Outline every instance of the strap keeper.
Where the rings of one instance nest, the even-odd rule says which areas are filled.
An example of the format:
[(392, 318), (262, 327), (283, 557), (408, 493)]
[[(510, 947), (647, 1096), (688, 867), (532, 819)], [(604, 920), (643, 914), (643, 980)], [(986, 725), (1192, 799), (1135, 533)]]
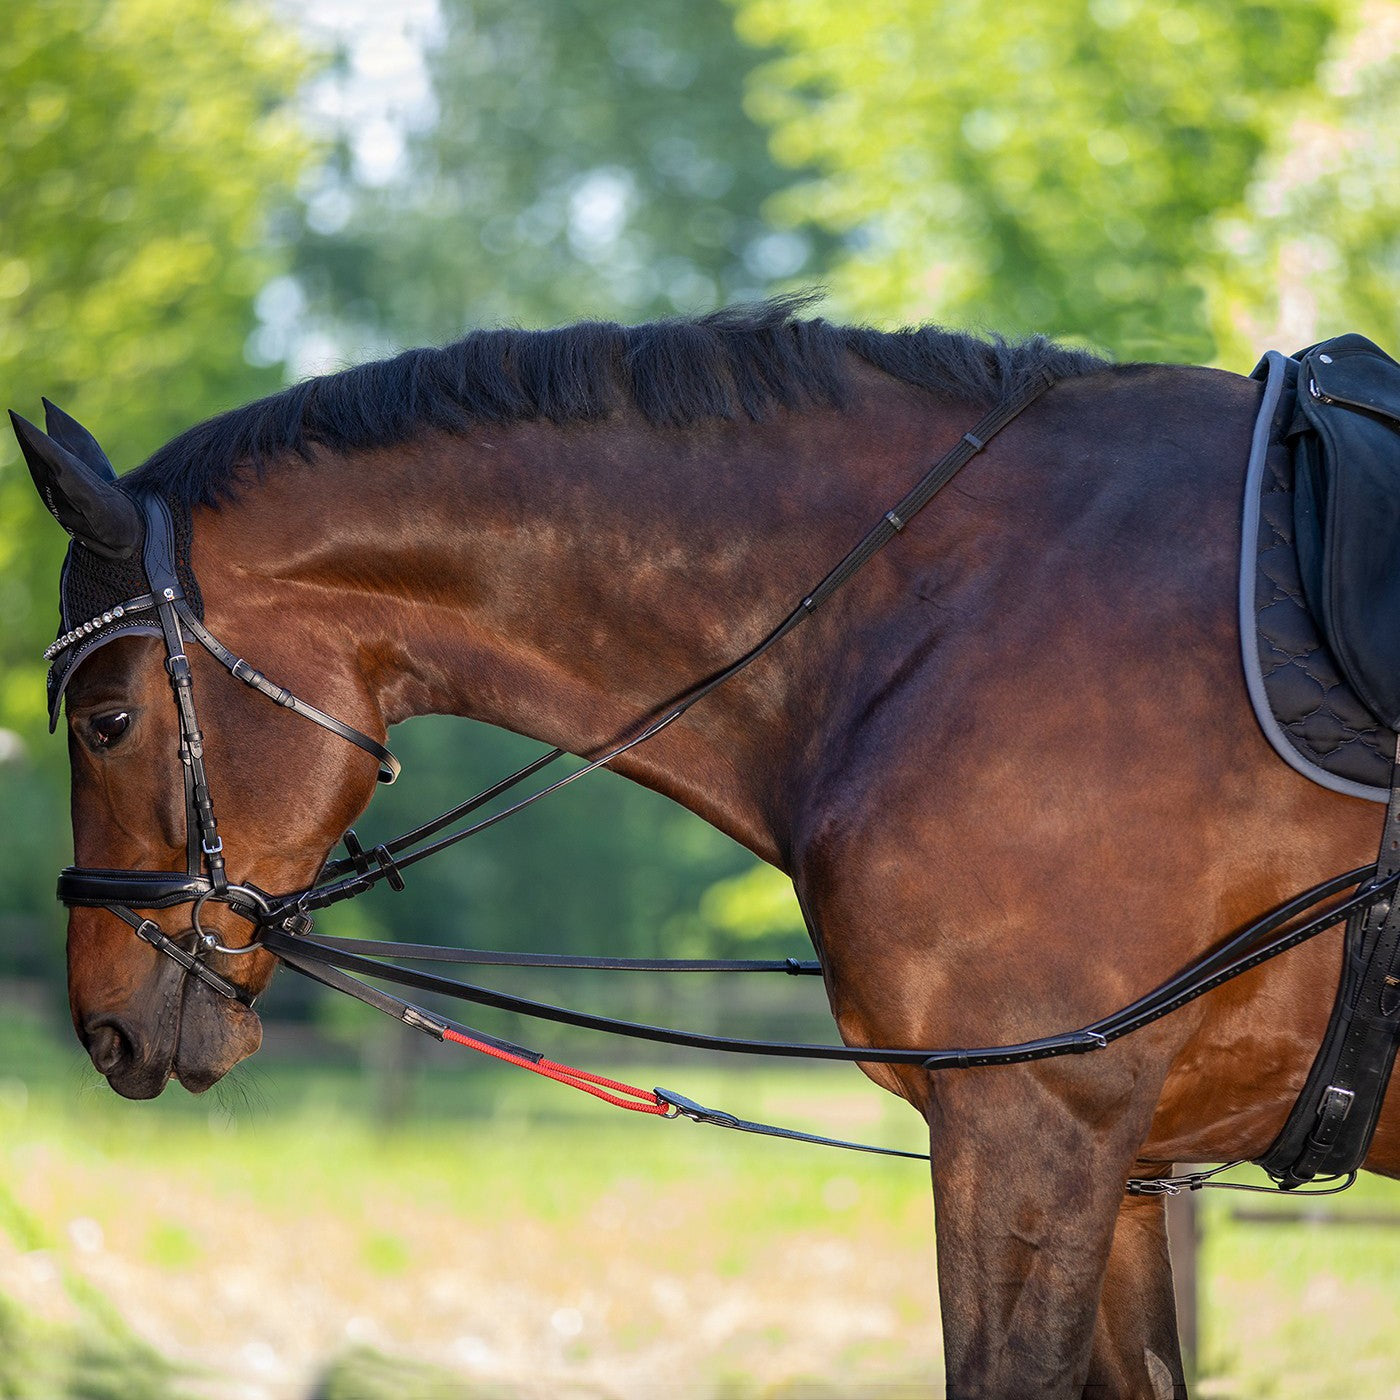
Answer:
[(371, 869), (370, 859), (358, 839), (355, 832), (352, 828), (347, 830), (342, 839), (353, 867), (358, 874), (364, 875), (369, 873)]
[(370, 854), (375, 861), (383, 871), (389, 887), (396, 892), (402, 892), (405, 887), (405, 882), (393, 858), (386, 845), (382, 844), (375, 847)]
[(905, 527), (906, 522), (895, 513), (894, 509), (886, 512), (885, 518), (893, 527), (897, 531), (902, 531)]
[(968, 443), (974, 450), (974, 452), (981, 451), (985, 446), (985, 441), (970, 432), (963, 433), (962, 441)]

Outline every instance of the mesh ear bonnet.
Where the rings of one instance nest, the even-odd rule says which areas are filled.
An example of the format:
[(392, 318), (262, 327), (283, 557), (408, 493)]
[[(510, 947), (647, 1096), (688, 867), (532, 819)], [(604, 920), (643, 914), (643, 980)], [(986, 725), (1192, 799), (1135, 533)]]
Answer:
[[(51, 733), (56, 727), (61, 698), (78, 665), (96, 650), (123, 635), (163, 635), (151, 612), (118, 613), (125, 603), (149, 592), (140, 550), (127, 560), (106, 559), (74, 540), (65, 555), (60, 584), (60, 638), (77, 629), (84, 633), (69, 645), (51, 654), (46, 686)], [(192, 528), (189, 507), (168, 504), (173, 519), (177, 572), (189, 606), (198, 618), (203, 619), (202, 597), (190, 563)]]

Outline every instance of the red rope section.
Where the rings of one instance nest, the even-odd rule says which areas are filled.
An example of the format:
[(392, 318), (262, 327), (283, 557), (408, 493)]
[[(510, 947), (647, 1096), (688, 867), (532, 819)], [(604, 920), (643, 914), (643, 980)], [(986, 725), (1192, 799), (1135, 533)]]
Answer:
[(672, 1109), (653, 1092), (616, 1081), (544, 1058), (536, 1062), (460, 1033), (450, 1028), (444, 1028), (443, 1035), (445, 1039), (526, 1069), (567, 1086), (589, 1094), (622, 1109), (666, 1117)]

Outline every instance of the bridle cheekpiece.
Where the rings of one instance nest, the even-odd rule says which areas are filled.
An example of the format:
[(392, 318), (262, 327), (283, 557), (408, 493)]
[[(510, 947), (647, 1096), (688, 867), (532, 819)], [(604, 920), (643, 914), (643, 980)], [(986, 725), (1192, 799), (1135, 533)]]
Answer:
[[(186, 639), (193, 639), (236, 678), (273, 701), (369, 752), (379, 764), (379, 782), (393, 783), (401, 766), (389, 749), (366, 734), (312, 706), (230, 651), (207, 629), (188, 601), (176, 563), (174, 519), (164, 499), (148, 494), (137, 501), (146, 523), (141, 562), (148, 590), (66, 630), (43, 654), (51, 664), (49, 687), (51, 725), (69, 678), (81, 660), (117, 637), (134, 633), (161, 637), (166, 650), (165, 666), (176, 704), (180, 730), (179, 753), (183, 775), (187, 855), (185, 871), (141, 871), (68, 866), (59, 875), (57, 897), (68, 907), (102, 907), (123, 920), (135, 933), (222, 995), (251, 1005), (251, 994), (215, 971), (205, 960), (210, 953), (246, 954), (259, 948), (258, 934), (267, 926), (285, 926), (296, 920), (297, 895), (274, 898), (252, 885), (230, 883), (204, 761), (204, 737), (198, 722)], [(247, 944), (227, 946), (201, 924), (201, 912), (210, 901), (222, 904), (254, 925), (254, 936)], [(191, 950), (136, 912), (167, 909), (189, 904), (194, 946)]]

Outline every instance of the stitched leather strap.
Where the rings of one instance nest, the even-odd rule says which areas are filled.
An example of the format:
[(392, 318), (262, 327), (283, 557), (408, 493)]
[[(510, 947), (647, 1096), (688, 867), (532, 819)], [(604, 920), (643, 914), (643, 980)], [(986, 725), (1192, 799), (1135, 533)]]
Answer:
[[(540, 1002), (423, 971), (389, 965), (346, 948), (355, 940), (328, 941), (291, 933), (275, 922), (264, 924), (262, 946), (278, 956), (335, 967), (385, 981), (539, 1019), (663, 1043), (724, 1052), (856, 1062), (909, 1064), (932, 1070), (1017, 1064), (1099, 1050), (1270, 958), (1331, 927), (1376, 898), (1377, 888), (1371, 881), (1362, 890), (1296, 925), (1293, 921), (1311, 904), (1332, 898), (1344, 887), (1374, 873), (1370, 867), (1322, 883), (1239, 933), (1127, 1007), (1079, 1029), (1021, 1043), (962, 1049), (930, 1049), (840, 1046), (721, 1037), (605, 1017)], [(1381, 888), (1393, 891), (1400, 876), (1390, 876)], [(274, 910), (268, 919), (278, 921), (282, 911)], [(300, 914), (303, 928), (310, 920)]]
[(319, 934), (314, 942), (324, 947), (367, 957), (395, 957), (412, 961), (437, 961), (460, 965), (535, 967), (613, 971), (667, 972), (779, 972), (791, 975), (821, 975), (821, 964), (814, 960), (783, 959), (761, 960), (612, 958), (608, 957), (453, 948), (431, 945), (331, 937)]
[(213, 890), (212, 883), (205, 874), (170, 871), (136, 871), (71, 866), (63, 869), (58, 877), (57, 898), (68, 907), (105, 907), (111, 904), (121, 904), (140, 909), (163, 909), (194, 901)]
[(322, 711), (271, 680), (263, 673), (225, 647), (203, 624), (184, 603), (178, 603), (177, 611), (184, 626), (199, 643), (235, 677), (274, 702), (370, 753), (379, 763), (378, 781), (384, 784), (393, 784), (401, 771), (401, 764), (387, 747), (355, 728)]
[(138, 918), (128, 909), (112, 904), (104, 907), (129, 925), (134, 933), (219, 994), (248, 1006), (253, 1004), (254, 998), (250, 993), (217, 973), (197, 954), (187, 949), (164, 933), (152, 920)]
[(1341, 981), (1328, 1026), (1304, 1086), (1276, 1140), (1257, 1162), (1285, 1189), (1292, 1189), (1322, 1175), (1343, 1175), (1360, 1168), (1370, 1147), (1400, 1043), (1400, 900), (1393, 889), (1400, 870), (1400, 754), (1398, 750), (1374, 885), (1392, 887), (1369, 908), (1358, 908), (1348, 919)]

